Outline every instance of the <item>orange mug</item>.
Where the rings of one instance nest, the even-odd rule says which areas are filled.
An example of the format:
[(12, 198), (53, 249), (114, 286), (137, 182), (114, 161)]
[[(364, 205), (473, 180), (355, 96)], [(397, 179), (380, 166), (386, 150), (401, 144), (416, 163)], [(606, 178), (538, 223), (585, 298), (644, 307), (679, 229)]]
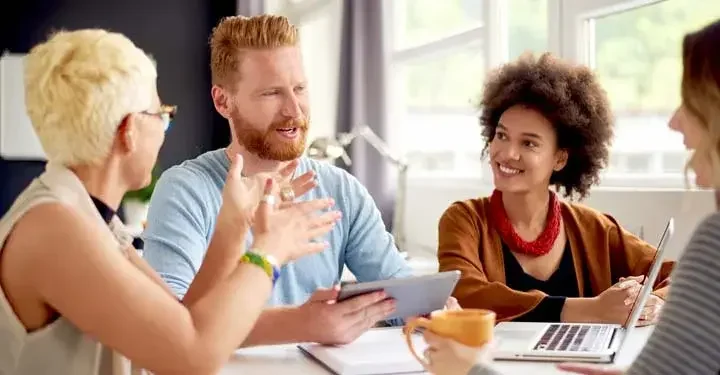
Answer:
[(405, 334), (407, 344), (411, 352), (416, 359), (427, 368), (428, 364), (416, 352), (412, 340), (412, 335), (415, 330), (422, 327), (439, 336), (451, 339), (467, 346), (476, 347), (480, 347), (492, 341), (496, 315), (493, 311), (481, 309), (465, 309), (461, 310), (445, 310), (433, 312), (430, 317), (430, 319), (420, 318), (413, 320), (406, 325)]

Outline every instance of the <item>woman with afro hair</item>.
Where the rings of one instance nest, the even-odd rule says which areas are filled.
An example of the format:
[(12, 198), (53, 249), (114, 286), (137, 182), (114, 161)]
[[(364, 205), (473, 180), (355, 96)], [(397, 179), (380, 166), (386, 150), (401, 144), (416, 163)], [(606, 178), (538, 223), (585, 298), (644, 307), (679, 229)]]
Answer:
[[(494, 310), (499, 321), (623, 323), (629, 314), (645, 273), (654, 261), (656, 249), (621, 227), (613, 217), (582, 205), (561, 200), (559, 196), (584, 198), (599, 180), (599, 172), (606, 166), (613, 132), (613, 119), (606, 94), (589, 68), (560, 60), (547, 53), (537, 57), (527, 54), (491, 73), (486, 83), (481, 102), (482, 113), (480, 119), (485, 148), (492, 169), (495, 189), (491, 196), (454, 202), (439, 219), (439, 271), (461, 270), (462, 276), (453, 294), (463, 308), (480, 308)], [(640, 325), (653, 324), (664, 301), (673, 262), (667, 262), (663, 266), (653, 293), (641, 315)]]

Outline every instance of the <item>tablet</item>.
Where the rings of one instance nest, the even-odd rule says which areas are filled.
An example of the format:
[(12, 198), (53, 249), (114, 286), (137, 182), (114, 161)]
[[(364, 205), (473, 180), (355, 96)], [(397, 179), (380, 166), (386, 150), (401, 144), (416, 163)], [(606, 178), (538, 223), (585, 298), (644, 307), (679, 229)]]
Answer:
[(396, 301), (396, 311), (385, 319), (404, 318), (428, 314), (436, 310), (442, 310), (447, 300), (451, 295), (460, 277), (460, 271), (455, 270), (426, 275), (359, 283), (342, 284), (337, 301), (342, 301), (360, 295), (382, 290), (390, 297)]

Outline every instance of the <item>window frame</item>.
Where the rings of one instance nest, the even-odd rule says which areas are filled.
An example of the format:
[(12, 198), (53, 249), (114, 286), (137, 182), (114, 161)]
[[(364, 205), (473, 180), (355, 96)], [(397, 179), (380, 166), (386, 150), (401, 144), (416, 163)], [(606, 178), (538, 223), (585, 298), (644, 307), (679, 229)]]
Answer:
[(310, 18), (322, 13), (325, 7), (329, 6), (334, 0), (304, 0), (300, 2), (293, 2), (289, 0), (265, 0), (267, 7), (267, 3), (272, 2), (276, 3), (275, 7), (277, 8), (274, 13), (285, 16), (298, 26), (306, 22)]
[[(508, 60), (507, 26), (507, 5), (505, 0), (483, 0), (483, 20), (480, 25), (466, 30), (441, 36), (436, 39), (415, 46), (404, 48), (395, 48), (395, 37), (394, 33), (395, 19), (395, 11), (392, 1), (384, 1), (384, 21), (390, 54), (389, 63), (387, 68), (389, 72), (395, 71), (400, 65), (427, 58), (454, 52), (479, 42), (481, 43), (486, 67), (496, 66)], [(449, 109), (438, 107), (420, 107), (436, 111), (457, 111), (457, 108)], [(394, 81), (389, 83), (391, 93), (396, 94), (400, 88), (396, 86)], [(390, 106), (395, 110), (402, 110), (396, 106)], [(469, 106), (468, 111), (473, 110)]]
[[(481, 39), (487, 70), (509, 61), (508, 23), (507, 19), (508, 5), (504, 0), (485, 0), (483, 4), (483, 22), (480, 26), (405, 49), (394, 49), (394, 10), (391, 1), (386, 1), (385, 21), (391, 52), (390, 64), (388, 68), (391, 77), (400, 64), (444, 53), (449, 50), (455, 51)], [(592, 18), (611, 15), (646, 6), (652, 6), (665, 0), (547, 0), (548, 12), (548, 51), (564, 58), (594, 67), (594, 39), (588, 30), (592, 30)], [(632, 173), (612, 173), (604, 172), (599, 188), (646, 189), (684, 189), (688, 187), (682, 174)], [(479, 176), (463, 176), (454, 171), (446, 171), (410, 173), (408, 178), (426, 181), (436, 178), (445, 181), (465, 181), (487, 185), (492, 183), (491, 177), (486, 173)], [(391, 82), (389, 107), (392, 119), (396, 116), (419, 111), (431, 113), (451, 113), (459, 110), (440, 107), (406, 107), (398, 104), (398, 94), (403, 95), (404, 87), (394, 87), (395, 82)], [(393, 134), (390, 139), (402, 139), (402, 134)], [(468, 107), (468, 112), (477, 110)]]
[[(656, 5), (668, 0), (548, 0), (553, 3), (554, 12), (549, 12), (550, 23), (557, 25), (551, 38), (555, 44), (555, 53), (565, 58), (575, 62), (587, 65), (594, 69), (596, 65), (595, 53), (596, 49), (594, 34), (595, 18), (610, 16), (644, 7)], [(651, 172), (647, 173), (606, 173), (601, 186), (605, 187), (634, 188), (678, 188), (687, 187), (684, 180), (676, 174), (659, 174)], [(658, 156), (658, 153), (652, 153), (648, 155)]]

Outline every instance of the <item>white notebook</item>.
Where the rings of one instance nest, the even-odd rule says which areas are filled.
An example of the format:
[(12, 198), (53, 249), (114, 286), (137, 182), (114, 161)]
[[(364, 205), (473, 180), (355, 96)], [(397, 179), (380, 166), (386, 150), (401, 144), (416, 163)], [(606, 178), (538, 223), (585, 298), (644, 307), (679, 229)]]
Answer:
[[(413, 357), (408, 348), (401, 328), (381, 328), (370, 330), (350, 344), (339, 346), (327, 346), (309, 343), (298, 346), (301, 350), (321, 363), (336, 374), (341, 375), (366, 375), (389, 374), (424, 374), (425, 372), (421, 364)], [(414, 334), (413, 339), (417, 353), (421, 354), (427, 346), (420, 334)]]

